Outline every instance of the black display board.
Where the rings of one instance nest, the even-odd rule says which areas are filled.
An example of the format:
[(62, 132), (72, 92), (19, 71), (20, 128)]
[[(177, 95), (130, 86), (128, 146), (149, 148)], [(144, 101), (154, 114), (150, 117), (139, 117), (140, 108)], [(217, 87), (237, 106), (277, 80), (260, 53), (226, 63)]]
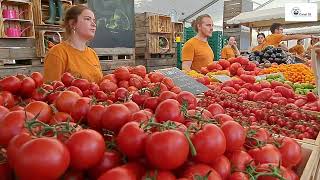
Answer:
[(95, 48), (118, 48), (116, 47), (135, 48), (134, 39), (134, 0), (89, 0), (88, 4), (95, 14), (97, 22), (97, 29), (95, 38), (90, 42), (90, 47)]
[(175, 67), (173, 68), (169, 68), (157, 70), (155, 70), (163, 74), (168, 77), (169, 77), (173, 80), (175, 85), (179, 87), (184, 91), (187, 91), (193, 93), (194, 95), (198, 95), (210, 89), (209, 88), (202, 84), (196, 81), (196, 80), (182, 72), (181, 70)]

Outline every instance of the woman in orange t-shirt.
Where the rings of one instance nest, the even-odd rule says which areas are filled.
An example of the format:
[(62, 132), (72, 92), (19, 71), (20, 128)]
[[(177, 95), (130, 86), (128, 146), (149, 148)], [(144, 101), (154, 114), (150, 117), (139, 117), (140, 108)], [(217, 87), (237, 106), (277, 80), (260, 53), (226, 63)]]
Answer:
[(240, 52), (237, 47), (237, 43), (235, 37), (231, 36), (230, 36), (228, 40), (228, 45), (227, 45), (222, 49), (221, 54), (221, 58), (224, 59), (228, 59), (240, 56)]
[(92, 82), (98, 83), (102, 78), (102, 73), (100, 63), (98, 57), (93, 49), (87, 47), (86, 43), (94, 37), (96, 29), (95, 17), (93, 12), (87, 7), (83, 5), (77, 5), (72, 7), (66, 12), (64, 25), (66, 30), (67, 40), (60, 43), (49, 50), (44, 61), (44, 75), (45, 81), (49, 81), (60, 80), (63, 73), (68, 72), (77, 77), (84, 78)]
[(213, 22), (210, 16), (206, 14), (198, 17), (193, 21), (192, 25), (195, 30), (198, 34), (196, 36), (188, 40), (184, 45), (182, 52), (182, 69), (187, 71), (192, 70), (200, 71), (201, 67), (205, 67), (210, 64), (213, 63), (214, 55), (212, 50), (208, 43), (208, 38), (212, 36), (213, 28)]

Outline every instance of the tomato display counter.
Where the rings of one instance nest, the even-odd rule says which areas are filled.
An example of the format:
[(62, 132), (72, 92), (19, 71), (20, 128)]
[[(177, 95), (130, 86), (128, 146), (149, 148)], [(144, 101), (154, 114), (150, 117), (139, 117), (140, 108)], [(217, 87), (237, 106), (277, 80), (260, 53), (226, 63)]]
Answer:
[[(82, 179), (114, 180), (121, 179), (131, 180), (162, 179), (193, 179), (203, 178), (220, 180), (224, 179), (231, 180), (239, 178), (260, 180), (265, 179), (315, 179), (319, 160), (319, 146), (306, 143), (300, 135), (308, 135), (315, 138), (318, 132), (317, 121), (313, 121), (315, 116), (310, 114), (302, 122), (308, 134), (300, 133), (302, 126), (296, 126), (300, 129), (292, 131), (278, 124), (268, 125), (263, 122), (267, 113), (275, 113), (273, 117), (290, 110), (284, 103), (276, 105), (265, 102), (247, 100), (222, 88), (206, 91), (202, 97), (197, 99), (192, 93), (180, 89), (172, 79), (159, 72), (146, 73), (144, 65), (134, 67), (119, 67), (111, 74), (105, 75), (100, 83), (94, 83), (80, 78), (76, 78), (69, 73), (63, 74), (61, 80), (43, 84), (43, 76), (35, 71), (29, 76), (24, 75), (8, 76), (0, 79), (0, 177), (6, 180), (14, 179), (12, 175), (21, 179), (71, 179), (76, 177)], [(299, 132), (299, 134), (292, 133), (303, 140), (298, 140), (285, 133)], [(296, 110), (302, 117), (305, 113)], [(310, 123), (305, 123), (310, 115)], [(258, 107), (268, 103), (267, 107)], [(39, 172), (39, 166), (44, 168)], [(273, 135), (286, 135), (286, 137)]]

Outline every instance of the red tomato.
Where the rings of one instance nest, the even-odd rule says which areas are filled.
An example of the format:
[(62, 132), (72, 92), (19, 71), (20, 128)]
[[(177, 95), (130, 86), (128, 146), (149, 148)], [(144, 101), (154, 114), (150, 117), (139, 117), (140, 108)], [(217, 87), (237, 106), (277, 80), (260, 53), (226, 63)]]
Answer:
[(228, 159), (230, 160), (231, 166), (232, 167), (237, 171), (245, 171), (246, 167), (249, 165), (254, 165), (253, 159), (247, 152), (238, 150), (240, 151), (235, 151), (229, 154), (227, 154)]
[(48, 91), (40, 87), (41, 88), (35, 89), (32, 93), (31, 98), (37, 101), (45, 101), (46, 99), (46, 97), (48, 93)]
[(120, 67), (116, 69), (115, 69), (113, 73), (115, 75), (116, 79), (120, 81), (123, 80), (129, 80), (130, 76), (130, 72), (129, 72), (128, 68), (124, 67)]
[(96, 130), (100, 130), (102, 128), (102, 124), (101, 122), (102, 116), (106, 108), (104, 106), (100, 105), (92, 105), (88, 111), (87, 116), (87, 121), (90, 128)]
[(60, 122), (65, 122), (69, 121), (70, 122), (74, 122), (74, 121), (71, 116), (70, 114), (63, 112), (59, 112), (55, 113), (50, 121), (50, 124), (54, 125), (55, 124), (62, 123)]
[(24, 78), (21, 82), (21, 85), (19, 91), (20, 95), (22, 95), (24, 97), (31, 97), (32, 93), (36, 88), (36, 84), (35, 81), (31, 78), (29, 77)]
[(5, 108), (7, 107), (1, 106), (0, 107), (0, 122), (3, 120), (6, 115), (10, 112), (9, 109)]
[(111, 169), (106, 172), (99, 177), (98, 180), (137, 180), (141, 179), (141, 178), (145, 172), (144, 168), (140, 165), (136, 163), (128, 163), (128, 164), (118, 167)]
[(73, 86), (78, 87), (81, 91), (85, 91), (89, 89), (90, 88), (90, 84), (88, 80), (86, 79), (74, 79), (71, 84)]
[[(211, 114), (208, 110), (204, 109), (196, 109), (198, 110), (191, 109), (193, 110), (188, 110), (187, 112), (189, 116), (193, 117), (195, 116), (199, 116), (204, 120), (208, 120), (213, 118)], [(185, 121), (193, 121), (189, 119), (188, 119)]]
[(121, 156), (116, 152), (112, 151), (108, 151), (106, 152), (105, 152), (103, 157), (100, 162), (88, 170), (90, 177), (94, 179), (98, 179), (102, 174), (110, 169), (117, 167), (121, 165)]
[(36, 85), (36, 87), (39, 87), (43, 85), (43, 80), (44, 82), (43, 75), (41, 73), (37, 72), (33, 72), (30, 77), (35, 81)]
[(281, 154), (279, 150), (273, 145), (269, 144), (267, 144), (261, 148), (257, 148), (247, 151), (254, 160), (256, 164), (272, 163), (276, 163), (277, 164), (281, 162)]
[(129, 121), (130, 121), (131, 112), (130, 111), (125, 105), (121, 104), (113, 104), (109, 106), (108, 106), (104, 112), (101, 120), (102, 124), (102, 127), (108, 130), (115, 131), (119, 131), (121, 127)]
[(118, 88), (115, 92), (115, 98), (119, 101), (124, 101), (128, 98), (129, 94), (128, 90), (124, 88)]
[(137, 88), (137, 89), (141, 89), (143, 86), (143, 79), (142, 78), (138, 76), (140, 78), (136, 78), (134, 77), (129, 79), (129, 86), (133, 86)]
[(226, 157), (222, 155), (222, 156), (218, 158), (212, 163), (211, 162), (211, 167), (220, 175), (223, 180), (229, 179), (228, 178), (231, 174), (231, 165), (230, 161)]
[(129, 88), (129, 82), (127, 81), (122, 81), (118, 82), (118, 87), (127, 88), (125, 89)]
[(128, 89), (128, 91), (132, 93), (138, 91), (138, 89), (137, 88), (133, 86), (129, 86)]
[(281, 154), (282, 160), (282, 165), (287, 168), (290, 168), (295, 166), (298, 165), (302, 158), (301, 146), (295, 141), (293, 139), (289, 138), (285, 138), (280, 141), (281, 146), (280, 146), (279, 150)]
[(149, 78), (152, 83), (154, 83), (161, 82), (165, 76), (161, 73), (159, 72), (151, 72), (153, 73), (149, 73)]
[(21, 84), (21, 80), (18, 78), (14, 76), (9, 76), (7, 77), (6, 77), (0, 80), (0, 89), (3, 91), (8, 91), (15, 94), (16, 93), (20, 90)]
[[(183, 176), (189, 179), (198, 179), (195, 177), (199, 176), (203, 178), (206, 177), (207, 180), (222, 180), (221, 176), (212, 168), (210, 166), (203, 164), (196, 164), (189, 167), (184, 171)], [(208, 177), (205, 176), (207, 176), (210, 171), (210, 173)]]
[(167, 99), (176, 99), (177, 96), (178, 95), (170, 91), (164, 91), (160, 94), (159, 98), (159, 102), (161, 102)]
[(171, 171), (157, 170), (153, 170), (146, 172), (146, 173), (143, 177), (142, 179), (148, 179), (165, 180), (176, 180), (176, 178), (173, 173), (169, 172)]
[(96, 99), (99, 101), (106, 101), (108, 98), (107, 94), (106, 94), (102, 91), (97, 91), (95, 94)]
[(224, 124), (226, 122), (230, 121), (234, 121), (234, 119), (230, 116), (226, 114), (218, 114), (214, 116), (213, 119), (217, 120), (220, 124)]
[(150, 93), (144, 92), (146, 93), (135, 92), (134, 94), (133, 92), (132, 99), (133, 101), (139, 105), (142, 106), (147, 98), (151, 96)]
[(89, 89), (93, 92), (93, 94), (100, 90), (99, 86), (95, 83), (93, 82), (94, 83), (90, 83)]
[(118, 87), (117, 84), (116, 84), (113, 82), (109, 80), (106, 79), (104, 80), (100, 83), (100, 89), (106, 93), (114, 92)]
[(292, 170), (290, 169), (286, 169), (288, 174), (290, 177), (289, 179), (292, 180), (299, 180), (300, 179), (296, 173)]
[(103, 79), (104, 81), (106, 79), (111, 81), (116, 84), (118, 84), (118, 82), (114, 74), (108, 74), (104, 76)]
[(75, 122), (84, 121), (86, 118), (88, 112), (90, 108), (91, 99), (86, 97), (80, 97), (73, 105), (73, 107), (70, 113), (74, 121)]
[(36, 138), (38, 139), (33, 139), (29, 141), (22, 145), (17, 154), (17, 158), (16, 158), (14, 163), (15, 171), (20, 178), (25, 179), (58, 179), (67, 169), (69, 165), (70, 161), (70, 155), (66, 147), (59, 140), (51, 138)]
[(28, 112), (22, 111), (11, 111), (13, 112), (9, 112), (0, 123), (0, 145), (5, 146), (5, 148), (13, 137), (19, 134), (23, 131), (25, 121), (30, 120), (34, 118), (34, 115)]
[(267, 143), (270, 136), (270, 135), (267, 130), (259, 127), (249, 127), (251, 128), (247, 131), (246, 146), (246, 147), (250, 148), (256, 146), (257, 144), (257, 140), (261, 141), (262, 142)]
[(11, 170), (7, 162), (0, 162), (0, 174), (1, 180), (11, 180), (13, 179), (12, 174), (12, 168)]
[(3, 103), (5, 107), (10, 108), (14, 107), (15, 103), (15, 101), (13, 95), (8, 91), (3, 91), (1, 92), (0, 93), (0, 94), (2, 97), (4, 103)]
[(132, 72), (134, 74), (136, 74), (143, 78), (146, 76), (147, 72), (146, 67), (141, 65), (137, 65), (139, 66), (133, 67)]
[(197, 101), (195, 96), (191, 93), (186, 91), (184, 91), (180, 92), (177, 96), (177, 100), (182, 106), (186, 101), (188, 109), (195, 109), (197, 105)]
[(235, 172), (233, 173), (232, 173), (230, 177), (229, 176), (228, 180), (249, 180), (249, 176), (246, 174), (242, 172)]
[(245, 142), (246, 137), (244, 128), (238, 123), (234, 121), (229, 121), (222, 124), (221, 129), (223, 132), (225, 136), (226, 140), (226, 150), (230, 152), (241, 149)]
[(148, 159), (151, 164), (157, 168), (165, 170), (170, 170), (175, 169), (182, 165), (187, 160), (189, 152), (189, 144), (186, 138), (183, 133), (175, 130), (164, 130), (166, 131), (152, 133), (147, 139), (145, 147), (145, 152)]
[(157, 97), (147, 97), (144, 102), (143, 105), (144, 108), (148, 108), (153, 110), (154, 111), (157, 107), (159, 103), (159, 98)]
[[(192, 135), (191, 138), (193, 145), (194, 145), (197, 152), (197, 156), (196, 154), (195, 159), (199, 162), (206, 163), (210, 163), (215, 160), (222, 155), (223, 155), (226, 149), (226, 140), (224, 135), (221, 129), (215, 125), (211, 124), (208, 124), (203, 127), (203, 129)], [(212, 137), (214, 137), (214, 141), (213, 142)]]
[(144, 110), (141, 110), (137, 112), (132, 114), (131, 119), (130, 121), (134, 121), (139, 122), (147, 121), (152, 117), (152, 113), (148, 111)]
[(14, 168), (15, 161), (18, 155), (18, 152), (21, 146), (32, 139), (32, 138), (29, 134), (25, 133), (21, 133), (13, 137), (10, 141), (7, 148), (7, 156), (10, 167)]
[(214, 116), (218, 114), (224, 114), (225, 112), (222, 106), (216, 103), (217, 104), (212, 104), (208, 106), (207, 110), (213, 115), (211, 116)]
[(160, 103), (156, 109), (155, 114), (155, 118), (157, 122), (164, 122), (169, 120), (178, 122), (182, 123), (184, 122), (184, 118), (182, 113), (180, 109), (180, 105), (178, 101), (171, 99), (167, 99)]
[(136, 158), (140, 157), (144, 155), (145, 142), (147, 137), (147, 135), (144, 131), (144, 130), (139, 127), (141, 125), (137, 122), (129, 122), (122, 127), (116, 139), (117, 146), (121, 152), (128, 156), (130, 158)]
[(32, 113), (34, 116), (38, 116), (37, 119), (45, 123), (49, 123), (53, 115), (52, 109), (51, 108), (47, 103), (39, 101), (34, 101), (36, 102), (32, 102), (25, 107), (25, 111)]
[(58, 97), (61, 93), (61, 91), (54, 91), (50, 93), (47, 95), (47, 98), (48, 104), (51, 104), (55, 102)]
[(163, 84), (167, 86), (166, 87), (170, 90), (174, 87), (174, 83), (172, 79), (168, 77), (164, 77), (162, 81)]
[(70, 166), (75, 169), (79, 170), (83, 170), (88, 169), (100, 162), (100, 161), (103, 157), (105, 150), (105, 143), (103, 138), (102, 135), (95, 131), (94, 130), (86, 129), (87, 130), (82, 130), (78, 131), (71, 135), (69, 139), (67, 140), (66, 145), (67, 146), (70, 153)]
[(70, 113), (73, 109), (74, 104), (75, 104), (80, 97), (77, 93), (70, 91), (63, 91), (57, 98), (55, 101), (55, 105), (58, 110), (63, 112)]
[(67, 87), (71, 86), (71, 84), (75, 78), (74, 77), (71, 73), (67, 72), (66, 72), (62, 75), (61, 79), (62, 83)]
[[(293, 180), (291, 179), (291, 175), (287, 170), (287, 169), (282, 166), (279, 167), (279, 164), (274, 164), (271, 163), (267, 164), (261, 164), (257, 166), (256, 171), (262, 173), (267, 173), (269, 174), (274, 171), (275, 167), (276, 168), (279, 175), (284, 179), (289, 180)], [(263, 175), (265, 176), (259, 176), (258, 180), (278, 180), (279, 178), (268, 175)]]
[(138, 112), (140, 109), (138, 105), (134, 102), (133, 101), (129, 101), (122, 104), (124, 105), (130, 110), (131, 114), (134, 113)]
[(177, 86), (175, 86), (169, 91), (175, 92), (173, 93), (180, 94), (178, 93), (182, 92), (181, 88)]

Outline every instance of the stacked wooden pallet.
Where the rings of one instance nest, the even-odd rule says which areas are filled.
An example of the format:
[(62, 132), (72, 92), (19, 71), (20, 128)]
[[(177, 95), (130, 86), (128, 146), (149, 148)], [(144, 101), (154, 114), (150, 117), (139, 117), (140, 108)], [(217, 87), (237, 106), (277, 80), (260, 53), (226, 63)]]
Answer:
[(146, 13), (136, 14), (135, 17), (135, 41), (136, 52), (135, 50), (136, 65), (145, 65), (148, 71), (176, 66), (176, 49), (174, 43), (174, 39), (178, 36), (183, 37), (183, 23), (172, 23), (170, 17), (168, 16), (152, 13), (144, 12)]
[(235, 37), (237, 42), (238, 42), (238, 46), (240, 45), (241, 41), (240, 37), (241, 31), (241, 26), (239, 25), (231, 25), (226, 23), (227, 21), (240, 14), (241, 12), (252, 11), (253, 7), (253, 3), (251, 1), (247, 0), (227, 0), (225, 1), (224, 2), (224, 6), (223, 25), (223, 32), (225, 36), (233, 36)]
[(95, 50), (100, 60), (100, 62), (102, 69), (103, 74), (111, 73), (113, 70), (120, 66), (135, 66), (134, 49), (132, 48), (96, 48), (93, 50)]

